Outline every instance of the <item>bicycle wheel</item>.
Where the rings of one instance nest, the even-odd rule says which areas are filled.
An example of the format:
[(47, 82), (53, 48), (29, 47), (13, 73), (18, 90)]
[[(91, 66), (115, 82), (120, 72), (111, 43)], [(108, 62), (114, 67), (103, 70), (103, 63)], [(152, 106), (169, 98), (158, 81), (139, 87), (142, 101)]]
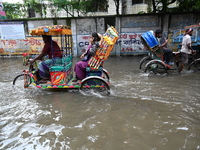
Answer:
[(106, 83), (107, 82), (100, 77), (96, 76), (91, 76), (83, 80), (82, 85), (81, 83), (80, 89), (79, 89), (82, 94), (87, 95), (95, 94), (96, 95), (106, 96), (110, 94), (110, 90), (109, 85)]
[(152, 60), (151, 56), (146, 56), (140, 60), (140, 64), (139, 69), (144, 71), (145, 69), (146, 64), (151, 60)]
[(195, 69), (196, 67), (199, 71), (200, 69), (200, 59), (196, 59), (194, 62)]
[(145, 68), (145, 73), (146, 73), (153, 74), (151, 73), (156, 74), (163, 74), (167, 73), (167, 69), (164, 63), (163, 63), (159, 61), (154, 61), (154, 60), (150, 62), (147, 64), (146, 70)]
[(110, 76), (109, 78), (108, 72), (104, 69), (103, 68), (102, 77), (106, 82), (109, 82)]
[(29, 87), (30, 83), (31, 85), (31, 79), (29, 75), (27, 74), (21, 74), (17, 76), (16, 76), (13, 81), (13, 86), (18, 87), (22, 87), (26, 88)]

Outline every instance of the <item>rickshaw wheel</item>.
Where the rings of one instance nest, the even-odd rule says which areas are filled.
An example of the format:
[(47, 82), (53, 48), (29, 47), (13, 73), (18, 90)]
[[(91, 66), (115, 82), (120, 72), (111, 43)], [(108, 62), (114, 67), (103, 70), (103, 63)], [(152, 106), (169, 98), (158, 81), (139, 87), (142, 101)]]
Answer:
[(79, 90), (80, 90), (81, 93), (85, 95), (89, 95), (92, 94), (97, 95), (106, 96), (110, 94), (110, 90), (109, 86), (105, 80), (100, 77), (96, 76), (91, 76), (89, 77), (88, 77), (83, 80)]
[(21, 74), (17, 76), (16, 76), (13, 81), (13, 86), (16, 87), (20, 87), (18, 88), (22, 87), (26, 88), (29, 87), (30, 83), (31, 85), (31, 79), (30, 75), (26, 74)]
[(109, 82), (110, 76), (109, 78), (108, 72), (104, 69), (103, 68), (102, 77), (106, 82)]
[(139, 69), (144, 71), (145, 69), (146, 64), (151, 60), (152, 60), (151, 56), (146, 56), (140, 60), (140, 64)]
[(167, 73), (167, 69), (164, 64), (164, 63), (157, 61), (151, 60), (153, 61), (151, 61), (146, 65), (145, 72), (146, 73), (153, 74), (151, 73), (156, 74), (163, 74)]
[(199, 71), (200, 69), (200, 59), (196, 59), (194, 62), (195, 69), (196, 67)]

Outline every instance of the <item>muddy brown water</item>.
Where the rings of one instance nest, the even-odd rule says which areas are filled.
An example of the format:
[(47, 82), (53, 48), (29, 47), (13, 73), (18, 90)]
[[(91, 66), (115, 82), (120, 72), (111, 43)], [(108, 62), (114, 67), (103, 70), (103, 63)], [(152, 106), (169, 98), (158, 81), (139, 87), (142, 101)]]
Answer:
[[(173, 72), (163, 76), (149, 76), (138, 69), (140, 60), (142, 56), (109, 57), (105, 62), (104, 68), (110, 73), (111, 85), (111, 96), (105, 97), (91, 95), (87, 96), (82, 94), (77, 91), (59, 91), (35, 89), (17, 89), (12, 87), (12, 80), (24, 67), (21, 59), (7, 58), (0, 59), (0, 65), (1, 69), (0, 76), (0, 95), (1, 99), (0, 110), (0, 149), (5, 150), (73, 150), (77, 149), (84, 150), (181, 150), (200, 150), (200, 71), (184, 72), (180, 74)], [(75, 57), (74, 62), (79, 61)]]

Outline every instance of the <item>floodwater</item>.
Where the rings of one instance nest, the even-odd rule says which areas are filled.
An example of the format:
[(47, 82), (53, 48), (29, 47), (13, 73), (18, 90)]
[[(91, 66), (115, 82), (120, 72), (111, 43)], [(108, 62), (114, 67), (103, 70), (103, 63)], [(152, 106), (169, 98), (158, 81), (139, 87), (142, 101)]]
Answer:
[[(89, 96), (83, 95), (77, 91), (58, 91), (35, 89), (17, 89), (12, 87), (12, 79), (25, 68), (22, 64), (22, 59), (7, 58), (0, 59), (0, 65), (1, 69), (0, 76), (0, 95), (1, 99), (0, 108), (0, 149), (5, 150), (107, 150), (200, 150), (200, 71), (186, 72), (179, 74), (173, 72), (163, 76), (156, 75), (154, 76), (149, 76), (138, 69), (140, 60), (142, 56), (110, 57), (105, 62), (105, 68), (110, 72), (111, 86), (111, 95), (107, 97), (96, 96), (94, 95)], [(75, 62), (79, 59), (75, 58)]]

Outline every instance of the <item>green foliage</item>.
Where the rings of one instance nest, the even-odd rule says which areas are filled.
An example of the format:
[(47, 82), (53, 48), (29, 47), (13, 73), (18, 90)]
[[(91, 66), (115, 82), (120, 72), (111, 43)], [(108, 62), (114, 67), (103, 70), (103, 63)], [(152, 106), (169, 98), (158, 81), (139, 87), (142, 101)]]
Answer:
[(145, 14), (145, 12), (143, 11), (141, 11), (136, 14)]
[(41, 14), (39, 15), (43, 17), (43, 14), (45, 18), (46, 16), (46, 14), (47, 4), (40, 3), (40, 1), (38, 0), (24, 0), (24, 5), (23, 3), (24, 7), (26, 7), (28, 9), (33, 9), (35, 12)]
[(68, 15), (69, 14), (73, 16), (73, 14), (70, 14), (70, 10), (73, 10), (71, 9), (71, 5), (70, 1), (66, 0), (49, 0), (50, 3), (51, 1), (51, 5), (55, 7), (56, 11), (58, 12), (62, 10), (66, 11)]
[(169, 5), (174, 3), (177, 1), (175, 0), (152, 0), (152, 2), (153, 12), (156, 13), (161, 12), (161, 13), (169, 11)]
[(75, 11), (80, 17), (80, 13), (81, 14), (85, 15), (87, 12), (91, 12), (102, 11), (100, 10), (105, 9), (105, 2), (106, 4), (106, 9), (107, 7), (107, 0), (76, 0), (49, 0), (56, 9), (58, 12), (63, 10), (65, 11), (67, 16), (71, 16), (74, 17)]
[(200, 0), (177, 0), (179, 4), (179, 8), (178, 6), (177, 11), (199, 11), (200, 7)]
[(6, 12), (6, 17), (9, 19), (14, 19), (23, 17), (27, 14), (24, 13), (24, 9), (23, 4), (17, 3), (13, 4), (15, 3), (9, 3), (5, 2), (3, 3), (4, 7), (4, 11)]
[(107, 0), (97, 0), (99, 1), (95, 0), (89, 0), (88, 2), (87, 0), (86, 9), (87, 7), (86, 11), (89, 12), (97, 12), (97, 11), (101, 12), (105, 12), (105, 9), (106, 11), (108, 7), (107, 2), (108, 4)]
[(35, 12), (40, 13), (40, 15), (45, 17), (46, 15), (46, 10), (48, 6), (46, 4), (42, 4), (38, 1), (34, 0), (24, 0), (25, 3), (24, 4), (18, 3), (11, 3), (5, 2), (3, 3), (4, 7), (4, 10), (6, 13), (7, 18), (10, 19), (24, 18), (24, 17), (28, 16), (28, 11), (29, 9), (33, 9)]
[[(151, 2), (150, 4), (148, 0), (147, 0), (149, 8), (151, 5), (153, 9), (154, 14), (155, 13), (160, 12), (166, 12), (171, 11), (175, 12), (190, 11), (199, 11), (200, 9), (200, 0), (151, 0)], [(175, 3), (175, 2), (177, 3), (177, 7), (172, 9), (173, 8), (169, 8), (169, 5)], [(150, 12), (149, 9), (148, 12)]]
[[(44, 0), (46, 1), (38, 0), (24, 0), (24, 4), (16, 3), (10, 3), (4, 2), (4, 4), (5, 10), (7, 14), (7, 18), (12, 19), (28, 17), (29, 11), (32, 10), (37, 13), (39, 13), (41, 17), (46, 17), (47, 11), (47, 7), (52, 15), (52, 16), (57, 17), (57, 14), (59, 14), (59, 12), (64, 10), (66, 13), (66, 17), (74, 17), (75, 15), (75, 13), (79, 15), (77, 16), (83, 15), (83, 16), (87, 14), (89, 12), (107, 12), (108, 4), (108, 0)], [(119, 13), (119, 0), (114, 0), (114, 1), (116, 5), (116, 13)]]

